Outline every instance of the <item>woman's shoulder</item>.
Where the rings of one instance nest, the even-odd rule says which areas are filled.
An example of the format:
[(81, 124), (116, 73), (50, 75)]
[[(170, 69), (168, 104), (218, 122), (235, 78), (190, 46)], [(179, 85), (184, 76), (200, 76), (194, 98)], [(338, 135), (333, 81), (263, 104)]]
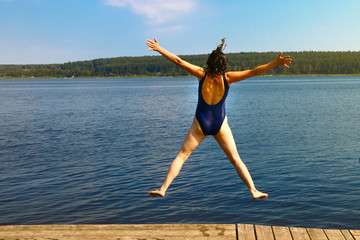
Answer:
[(224, 78), (228, 85), (230, 87), (232, 83), (231, 80), (231, 73), (229, 72), (225, 72), (224, 74)]
[(198, 76), (195, 77), (197, 77), (199, 82), (204, 79), (205, 79), (205, 78), (207, 75), (208, 71), (204, 68), (199, 68), (199, 72)]

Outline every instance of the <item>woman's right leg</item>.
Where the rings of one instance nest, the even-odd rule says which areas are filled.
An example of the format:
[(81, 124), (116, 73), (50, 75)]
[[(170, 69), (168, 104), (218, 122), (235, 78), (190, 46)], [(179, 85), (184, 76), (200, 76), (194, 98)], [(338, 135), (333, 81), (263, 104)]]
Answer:
[(267, 198), (268, 194), (258, 191), (255, 187), (254, 183), (250, 174), (246, 166), (242, 161), (238, 153), (236, 145), (230, 128), (227, 121), (226, 117), (219, 132), (219, 133), (214, 136), (216, 140), (224, 151), (230, 161), (234, 166), (239, 176), (243, 181), (249, 189), (254, 199), (260, 198), (262, 199)]
[(167, 189), (180, 171), (184, 162), (187, 160), (190, 155), (196, 148), (204, 139), (206, 137), (203, 133), (199, 124), (195, 118), (184, 140), (181, 148), (178, 154), (172, 163), (169, 169), (166, 177), (163, 184), (159, 190), (151, 191), (148, 193), (152, 196), (159, 196), (164, 197)]

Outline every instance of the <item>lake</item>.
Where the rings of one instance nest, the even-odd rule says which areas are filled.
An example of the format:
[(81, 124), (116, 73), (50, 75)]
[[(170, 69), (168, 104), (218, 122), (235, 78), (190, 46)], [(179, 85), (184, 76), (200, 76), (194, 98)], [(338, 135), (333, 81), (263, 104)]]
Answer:
[(215, 140), (210, 136), (194, 151), (169, 189), (165, 198), (152, 198), (146, 193), (160, 187), (170, 164), (178, 151), (194, 116), (197, 102), (197, 78), (120, 78), (84, 79), (0, 79), (0, 224), (117, 224), (180, 223), (244, 223), (268, 225), (331, 228), (360, 229), (360, 76), (337, 77), (266, 77), (254, 78), (232, 85), (229, 92), (226, 108), (229, 121), (241, 157), (249, 169), (257, 188), (270, 194), (267, 200), (254, 200)]

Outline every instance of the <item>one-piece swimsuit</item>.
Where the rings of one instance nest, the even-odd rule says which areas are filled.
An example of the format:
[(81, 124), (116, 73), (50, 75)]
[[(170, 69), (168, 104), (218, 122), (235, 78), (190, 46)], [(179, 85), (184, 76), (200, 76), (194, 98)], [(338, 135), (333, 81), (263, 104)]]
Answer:
[(219, 132), (226, 115), (225, 106), (225, 101), (227, 97), (229, 88), (229, 87), (223, 74), (223, 81), (225, 89), (224, 94), (221, 100), (217, 104), (211, 105), (207, 104), (204, 99), (202, 93), (202, 89), (207, 73), (207, 71), (204, 76), (199, 83), (198, 94), (198, 102), (195, 116), (202, 130), (205, 135), (215, 135)]

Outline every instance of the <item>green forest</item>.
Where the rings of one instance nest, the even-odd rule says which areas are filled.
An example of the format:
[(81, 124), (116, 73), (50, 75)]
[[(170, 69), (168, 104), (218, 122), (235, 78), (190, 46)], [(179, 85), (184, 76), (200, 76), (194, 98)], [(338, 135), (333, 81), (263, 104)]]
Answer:
[[(22, 78), (41, 77), (54, 78), (77, 77), (119, 77), (164, 76), (188, 76), (188, 73), (161, 56), (144, 56), (142, 57), (123, 57), (98, 59), (86, 61), (70, 62), (62, 64), (50, 64), (0, 65), (0, 78)], [(266, 73), (266, 75), (343, 75), (353, 74), (360, 75), (360, 52), (349, 51), (345, 52), (323, 52), (305, 51), (303, 52), (284, 52), (284, 55), (290, 55), (293, 60), (290, 69), (279, 67), (273, 69)], [(275, 59), (279, 53), (276, 52), (244, 52), (240, 53), (230, 53), (226, 54), (228, 61), (228, 71), (235, 71), (251, 69), (255, 67), (269, 62)], [(208, 55), (182, 55), (181, 58), (194, 64), (205, 68)]]

